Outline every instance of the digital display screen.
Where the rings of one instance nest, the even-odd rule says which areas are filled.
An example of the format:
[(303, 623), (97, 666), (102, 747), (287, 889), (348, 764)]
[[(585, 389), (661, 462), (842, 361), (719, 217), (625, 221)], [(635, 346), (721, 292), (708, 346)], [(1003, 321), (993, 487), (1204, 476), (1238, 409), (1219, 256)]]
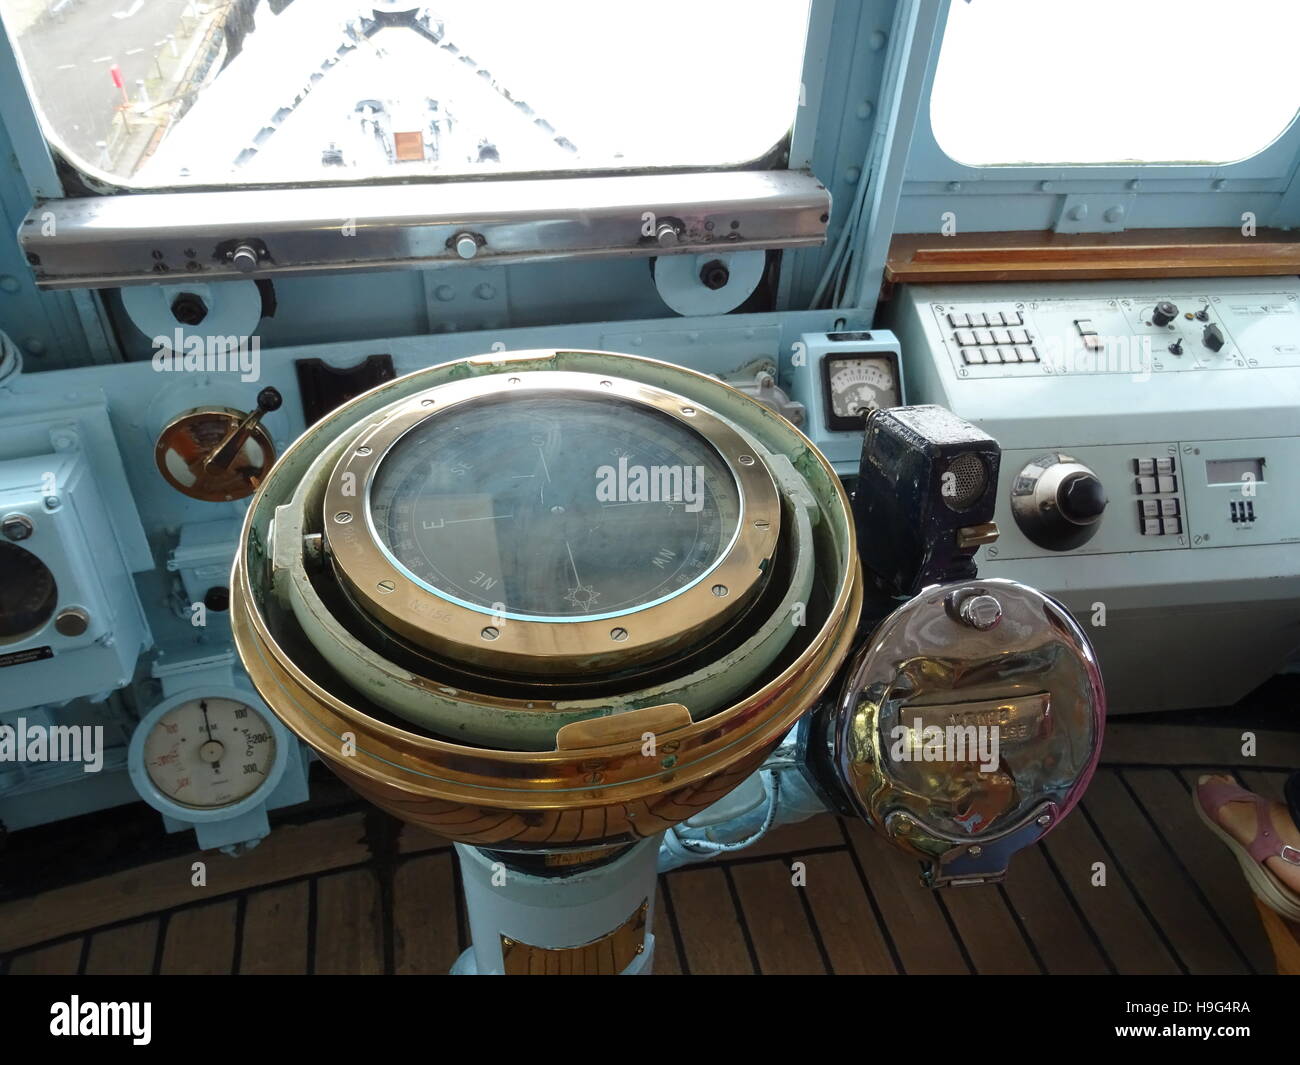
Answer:
[(1239, 484), (1248, 481), (1259, 483), (1264, 480), (1264, 458), (1259, 458), (1246, 459), (1207, 460), (1206, 464), (1207, 480), (1210, 485)]

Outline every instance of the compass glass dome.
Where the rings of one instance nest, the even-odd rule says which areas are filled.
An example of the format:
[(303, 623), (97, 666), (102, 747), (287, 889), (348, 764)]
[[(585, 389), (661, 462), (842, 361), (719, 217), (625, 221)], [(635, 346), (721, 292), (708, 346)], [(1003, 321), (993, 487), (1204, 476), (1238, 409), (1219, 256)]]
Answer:
[(725, 554), (737, 534), (742, 502), (736, 478), (718, 451), (686, 424), (649, 407), (608, 396), (549, 395), (527, 390), (462, 404), (421, 421), (395, 442), (377, 466), (367, 498), (372, 531), (392, 563), (426, 589), (461, 606), (504, 617), (579, 620), (615, 616), (666, 601), (703, 580)]

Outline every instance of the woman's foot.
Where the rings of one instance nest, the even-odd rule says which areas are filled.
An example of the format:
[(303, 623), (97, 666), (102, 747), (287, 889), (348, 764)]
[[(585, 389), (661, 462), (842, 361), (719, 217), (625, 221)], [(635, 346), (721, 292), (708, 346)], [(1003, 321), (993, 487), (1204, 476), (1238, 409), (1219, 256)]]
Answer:
[[(1283, 803), (1271, 802), (1248, 792), (1242, 792), (1243, 798), (1230, 798), (1216, 808), (1210, 796), (1216, 791), (1221, 795), (1237, 790), (1238, 786), (1233, 778), (1225, 775), (1201, 776), (1197, 789), (1197, 802), (1205, 817), (1217, 824), (1244, 848), (1249, 848), (1261, 833), (1261, 820), (1257, 803), (1268, 803), (1267, 824), (1271, 830), (1272, 855), (1264, 858), (1264, 865), (1282, 885), (1300, 896), (1300, 829), (1294, 822), (1287, 807)], [(1284, 853), (1294, 864), (1275, 852), (1289, 847)]]

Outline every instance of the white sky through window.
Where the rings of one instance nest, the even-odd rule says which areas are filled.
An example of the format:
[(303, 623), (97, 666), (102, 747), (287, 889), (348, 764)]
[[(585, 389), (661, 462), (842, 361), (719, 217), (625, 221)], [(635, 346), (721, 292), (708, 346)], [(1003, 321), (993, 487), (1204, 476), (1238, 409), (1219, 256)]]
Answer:
[(1300, 108), (1300, 1), (1287, 0), (953, 0), (931, 97), (931, 123), (937, 143), (953, 160), (970, 165), (1156, 162), (1173, 163), (1221, 163), (1241, 160), (1265, 148), (1285, 130)]

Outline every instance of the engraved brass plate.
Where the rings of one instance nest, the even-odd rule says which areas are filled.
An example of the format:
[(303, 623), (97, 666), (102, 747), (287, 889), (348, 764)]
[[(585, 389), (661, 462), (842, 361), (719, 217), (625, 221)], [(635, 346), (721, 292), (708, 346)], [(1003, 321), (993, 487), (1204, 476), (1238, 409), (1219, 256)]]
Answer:
[(917, 720), (923, 729), (933, 726), (941, 728), (997, 727), (1001, 744), (1026, 742), (1046, 737), (1051, 731), (1051, 696), (1045, 692), (1019, 697), (937, 705), (909, 705), (900, 715), (900, 723), (912, 727)]
[(623, 972), (644, 949), (648, 907), (647, 898), (622, 925), (603, 936), (582, 945), (564, 948), (547, 948), (519, 942), (504, 935), (500, 937), (505, 975), (615, 975)]

